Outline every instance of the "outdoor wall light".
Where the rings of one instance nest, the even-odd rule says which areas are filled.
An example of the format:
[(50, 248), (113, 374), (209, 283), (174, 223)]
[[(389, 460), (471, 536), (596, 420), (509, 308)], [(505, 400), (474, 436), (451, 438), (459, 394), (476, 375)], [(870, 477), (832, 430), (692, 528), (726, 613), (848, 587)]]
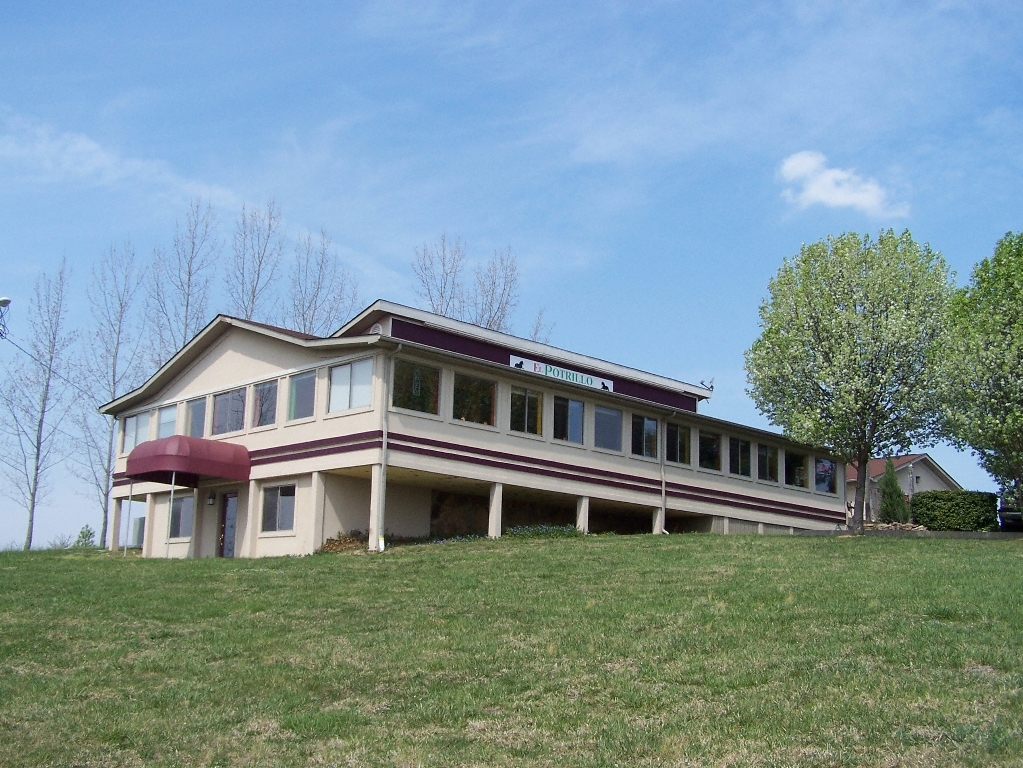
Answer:
[(214, 491), (210, 491), (208, 495), (206, 500), (207, 506), (214, 506), (216, 502), (216, 494)]

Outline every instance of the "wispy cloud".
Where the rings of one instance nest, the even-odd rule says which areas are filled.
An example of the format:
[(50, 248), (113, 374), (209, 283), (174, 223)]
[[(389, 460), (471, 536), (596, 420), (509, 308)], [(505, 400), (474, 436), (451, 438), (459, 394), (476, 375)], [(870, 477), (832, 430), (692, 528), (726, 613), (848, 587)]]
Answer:
[(233, 204), (237, 201), (233, 193), (225, 189), (182, 177), (167, 162), (133, 158), (103, 146), (86, 134), (59, 130), (49, 125), (17, 115), (0, 116), (0, 177), (9, 183), (13, 181), (38, 184), (78, 183), (101, 187), (112, 187), (127, 184), (145, 184), (169, 195), (186, 197), (207, 196), (216, 204)]
[(782, 162), (779, 173), (782, 180), (796, 186), (783, 190), (782, 197), (802, 210), (818, 204), (833, 208), (853, 208), (875, 217), (897, 217), (908, 215), (908, 205), (904, 203), (894, 205), (888, 204), (888, 194), (875, 179), (861, 177), (852, 169), (828, 168), (826, 156), (816, 151), (803, 151), (791, 155)]

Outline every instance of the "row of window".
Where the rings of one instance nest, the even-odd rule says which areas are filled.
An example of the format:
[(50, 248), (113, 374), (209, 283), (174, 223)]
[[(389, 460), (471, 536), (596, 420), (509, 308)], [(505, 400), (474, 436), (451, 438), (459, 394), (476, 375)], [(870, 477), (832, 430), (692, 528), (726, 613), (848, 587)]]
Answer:
[[(296, 485), (283, 485), (264, 488), (261, 522), (261, 532), (289, 531), (294, 529)], [(170, 538), (187, 538), (192, 535), (194, 512), (194, 500), (191, 493), (175, 497), (171, 506)]]
[[(440, 369), (401, 359), (395, 361), (392, 404), (399, 408), (439, 415)], [(497, 381), (455, 372), (451, 417), (456, 420), (495, 426)], [(513, 386), (510, 395), (510, 431), (543, 436), (543, 392)], [(584, 443), (585, 402), (565, 397), (553, 396), (553, 439), (580, 445)], [(597, 448), (619, 452), (623, 450), (623, 411), (595, 404), (593, 445)], [(659, 447), (659, 420), (634, 413), (631, 418), (631, 454), (657, 459)], [(691, 465), (691, 429), (686, 425), (667, 423), (665, 460), (676, 464)], [(722, 434), (700, 429), (697, 436), (698, 467), (722, 472), (723, 438)], [(752, 441), (731, 437), (728, 446), (728, 470), (730, 474), (753, 478)], [(784, 484), (795, 487), (809, 487), (809, 455), (791, 451), (784, 451)], [(757, 479), (779, 483), (779, 449), (769, 445), (757, 445)], [(814, 487), (818, 492), (837, 493), (836, 463), (826, 458), (816, 458), (814, 470)]]
[[(272, 426), (278, 421), (278, 394), (281, 382), (277, 379), (213, 395), (209, 434), (218, 435), (244, 430), (247, 397), (251, 389), (252, 407), (249, 428)], [(329, 368), (328, 412), (338, 412), (370, 406), (372, 402), (373, 359), (371, 358)], [(288, 394), (286, 421), (291, 421), (313, 417), (315, 410), (316, 370), (292, 375), (285, 380)], [(195, 437), (206, 437), (208, 396), (184, 402), (185, 412), (183, 434)], [(150, 439), (150, 412), (146, 412), (125, 418), (121, 452), (129, 452), (138, 444)], [(156, 439), (177, 434), (178, 406), (177, 404), (156, 409)]]

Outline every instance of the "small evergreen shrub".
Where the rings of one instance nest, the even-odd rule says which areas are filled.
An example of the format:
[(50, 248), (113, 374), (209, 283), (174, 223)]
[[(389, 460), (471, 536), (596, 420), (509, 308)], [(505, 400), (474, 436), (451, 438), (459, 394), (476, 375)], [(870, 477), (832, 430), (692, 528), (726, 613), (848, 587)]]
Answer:
[(972, 491), (926, 491), (915, 494), (912, 500), (912, 516), (916, 523), (932, 530), (963, 531), (994, 531), (998, 529), (997, 516), (997, 495), (993, 493)]
[(572, 525), (564, 525), (560, 526), (554, 525), (538, 524), (536, 525), (529, 525), (509, 527), (504, 531), (503, 535), (508, 537), (527, 538), (568, 538), (584, 535)]
[(892, 460), (888, 457), (884, 474), (879, 482), (880, 500), (880, 518), (882, 523), (908, 523), (910, 519), (910, 509), (898, 480)]
[(77, 538), (72, 546), (76, 548), (91, 548), (96, 546), (95, 538), (97, 533), (88, 525), (85, 525), (80, 531)]

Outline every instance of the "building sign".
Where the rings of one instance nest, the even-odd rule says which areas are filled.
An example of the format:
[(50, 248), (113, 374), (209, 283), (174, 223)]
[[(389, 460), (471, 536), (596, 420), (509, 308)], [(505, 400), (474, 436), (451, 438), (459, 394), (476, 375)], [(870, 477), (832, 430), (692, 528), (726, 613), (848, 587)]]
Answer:
[(565, 382), (613, 393), (613, 381), (559, 367), (551, 364), (538, 362), (511, 355), (509, 365), (514, 368), (556, 379)]

